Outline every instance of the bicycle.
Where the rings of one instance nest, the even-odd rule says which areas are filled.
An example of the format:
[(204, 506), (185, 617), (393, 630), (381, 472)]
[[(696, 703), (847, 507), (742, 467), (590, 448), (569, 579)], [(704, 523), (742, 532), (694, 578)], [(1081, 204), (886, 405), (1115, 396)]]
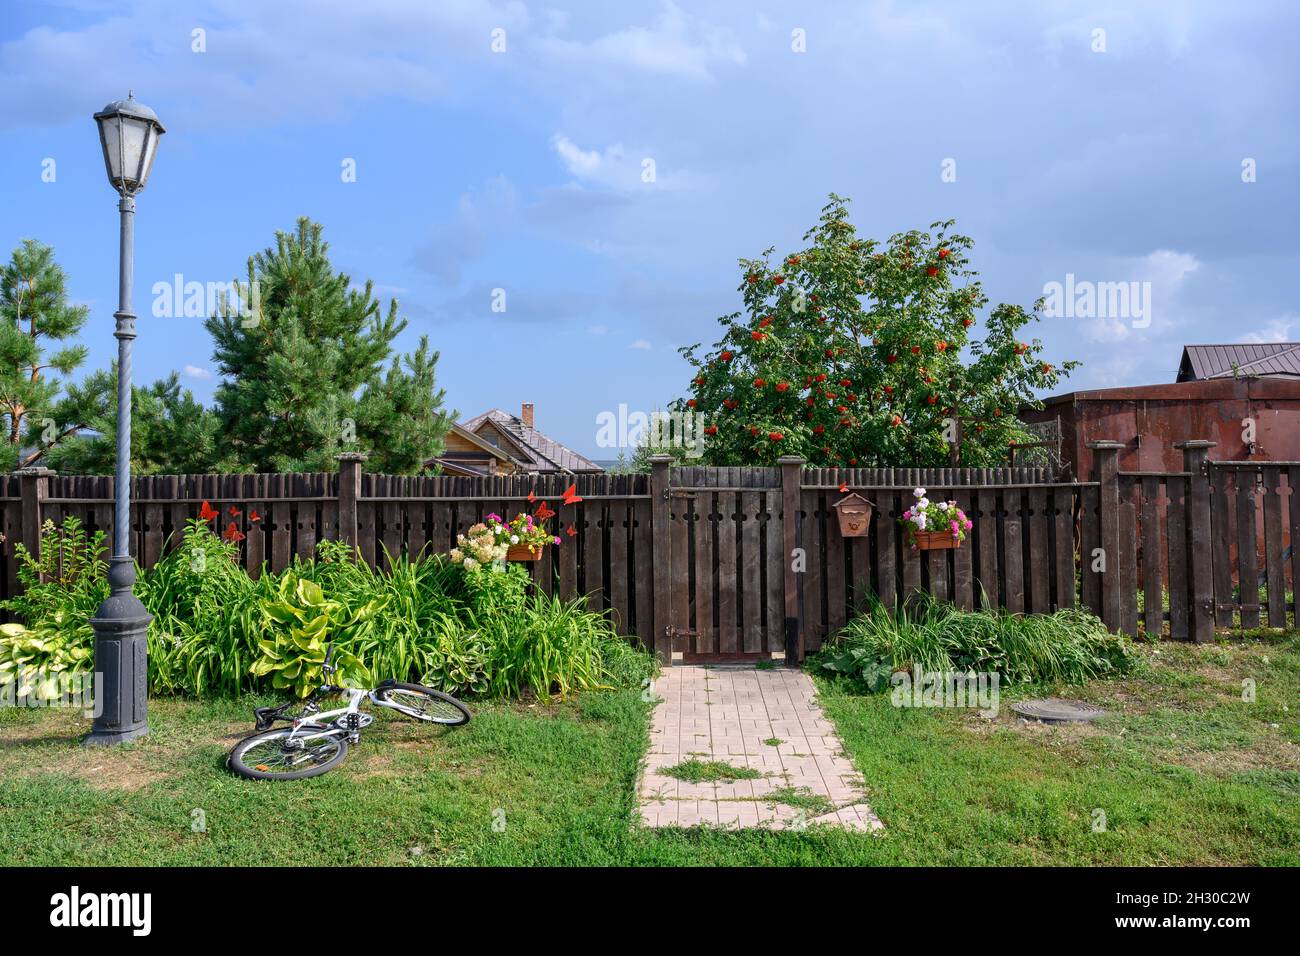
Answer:
[[(334, 645), (329, 645), (323, 667), (324, 684), (301, 704), (302, 712), (285, 716), (299, 702), (291, 702), (278, 707), (254, 708), (256, 733), (237, 743), (226, 761), (231, 770), (246, 778), (264, 780), (293, 780), (321, 775), (338, 766), (346, 756), (350, 744), (360, 743), (360, 731), (373, 722), (374, 716), (359, 709), (366, 700), (418, 720), (450, 726), (464, 726), (471, 718), (465, 705), (452, 696), (430, 688), (388, 679), (371, 689), (345, 688), (328, 683), (338, 666), (330, 664)], [(336, 695), (346, 696), (346, 706), (322, 712), (320, 701)], [(292, 722), (289, 728), (271, 729), (278, 719)]]

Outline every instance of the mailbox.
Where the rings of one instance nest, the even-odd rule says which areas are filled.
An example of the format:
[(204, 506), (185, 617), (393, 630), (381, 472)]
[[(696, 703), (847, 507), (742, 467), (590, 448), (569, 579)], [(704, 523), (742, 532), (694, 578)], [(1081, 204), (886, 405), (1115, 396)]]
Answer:
[(843, 537), (853, 537), (864, 536), (868, 534), (874, 507), (872, 503), (856, 493), (851, 493), (833, 504), (837, 514), (840, 531)]

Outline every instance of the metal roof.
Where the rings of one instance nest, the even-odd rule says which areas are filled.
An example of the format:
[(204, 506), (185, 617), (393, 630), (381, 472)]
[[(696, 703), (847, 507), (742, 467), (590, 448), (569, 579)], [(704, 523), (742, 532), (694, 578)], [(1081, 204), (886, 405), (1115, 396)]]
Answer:
[(601, 472), (602, 468), (589, 460), (531, 427), (524, 424), (521, 418), (498, 409), (492, 409), (462, 423), (463, 428), (475, 433), (486, 422), (491, 422), (500, 431), (528, 451), (533, 461), (524, 463), (526, 471)]
[(1244, 375), (1257, 376), (1300, 376), (1300, 342), (1254, 343), (1184, 346), (1177, 381), (1200, 380), (1216, 378), (1230, 378)]

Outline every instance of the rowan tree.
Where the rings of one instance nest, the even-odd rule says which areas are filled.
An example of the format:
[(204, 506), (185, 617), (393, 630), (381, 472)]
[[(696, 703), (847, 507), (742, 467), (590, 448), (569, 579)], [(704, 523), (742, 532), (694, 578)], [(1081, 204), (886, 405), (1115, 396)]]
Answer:
[(1026, 337), (1026, 326), (1038, 320), (1041, 300), (1029, 308), (1003, 303), (991, 308), (970, 259), (973, 240), (955, 231), (951, 220), (892, 236), (884, 243), (859, 236), (848, 216), (848, 201), (832, 194), (817, 225), (803, 237), (807, 245), (774, 261), (771, 247), (760, 258), (740, 260), (743, 310), (719, 318), (724, 335), (704, 354), (699, 343), (680, 350), (695, 370), (689, 396), (674, 407), (707, 415), (705, 459), (714, 464), (770, 464), (783, 454), (800, 454), (811, 464), (830, 466), (940, 465), (951, 462), (955, 446), (963, 466), (1004, 463), (1009, 443), (1029, 438), (1016, 413), (1025, 404), (1037, 404), (1036, 392), (1054, 387), (1078, 362), (1045, 362), (1041, 340)]

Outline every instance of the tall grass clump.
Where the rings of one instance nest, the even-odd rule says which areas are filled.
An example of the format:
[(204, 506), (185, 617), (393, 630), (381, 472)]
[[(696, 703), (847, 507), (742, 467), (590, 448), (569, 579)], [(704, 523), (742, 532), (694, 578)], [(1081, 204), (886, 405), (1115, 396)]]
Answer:
[(1015, 615), (1003, 609), (966, 611), (923, 594), (891, 611), (873, 597), (861, 613), (835, 634), (811, 661), (823, 671), (853, 679), (872, 691), (884, 689), (892, 671), (917, 667), (925, 671), (997, 672), (1006, 683), (1051, 682), (1077, 683), (1132, 671), (1138, 660), (1130, 639), (1109, 633), (1099, 619), (1085, 610), (1070, 607), (1051, 614)]
[(196, 519), (187, 524), (178, 546), (147, 571), (140, 572), (133, 590), (154, 618), (148, 630), (150, 687), (157, 693), (203, 696), (236, 694), (253, 689), (256, 683), (250, 669), (261, 655), (257, 642), (265, 627), (263, 603), (274, 597), (274, 580), (266, 576), (254, 581), (237, 563), (237, 546), (211, 533), (206, 523)]

